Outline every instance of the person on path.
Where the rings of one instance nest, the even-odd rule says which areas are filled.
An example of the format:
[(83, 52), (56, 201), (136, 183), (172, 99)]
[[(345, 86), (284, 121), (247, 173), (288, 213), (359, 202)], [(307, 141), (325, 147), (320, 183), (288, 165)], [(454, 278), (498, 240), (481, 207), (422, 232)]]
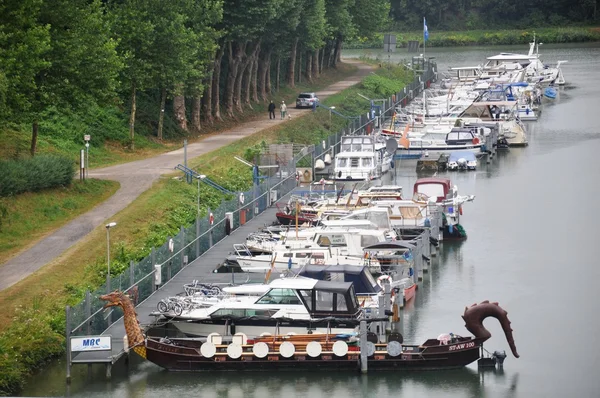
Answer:
[(269, 115), (269, 119), (275, 119), (275, 109), (276, 107), (273, 101), (270, 101), (270, 103), (268, 106)]
[(284, 120), (286, 116), (287, 108), (287, 107), (284, 101), (282, 100), (280, 107), (281, 119)]

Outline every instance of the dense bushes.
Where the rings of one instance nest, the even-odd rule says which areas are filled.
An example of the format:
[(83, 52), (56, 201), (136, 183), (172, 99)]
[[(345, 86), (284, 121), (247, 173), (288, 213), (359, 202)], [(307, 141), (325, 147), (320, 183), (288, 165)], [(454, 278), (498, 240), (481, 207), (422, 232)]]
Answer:
[[(485, 31), (481, 30), (465, 31), (435, 31), (429, 25), (429, 38), (427, 42), (427, 47), (446, 47), (480, 45), (504, 45), (527, 44), (532, 41), (534, 32), (538, 42), (549, 43), (560, 43), (581, 42), (600, 41), (600, 31), (590, 28), (580, 28), (576, 27), (564, 28), (550, 28), (521, 30), (517, 29), (511, 30)], [(344, 49), (377, 48), (383, 48), (383, 33), (370, 40), (360, 40), (344, 42)], [(397, 40), (397, 47), (407, 47), (408, 41), (415, 40), (423, 43), (423, 35), (422, 31), (402, 33), (395, 33)]]
[(73, 163), (70, 159), (62, 157), (50, 155), (40, 155), (30, 159), (16, 160), (0, 161), (0, 196), (9, 196), (25, 192), (33, 192), (48, 188), (63, 186), (68, 186), (72, 181), (74, 173)]

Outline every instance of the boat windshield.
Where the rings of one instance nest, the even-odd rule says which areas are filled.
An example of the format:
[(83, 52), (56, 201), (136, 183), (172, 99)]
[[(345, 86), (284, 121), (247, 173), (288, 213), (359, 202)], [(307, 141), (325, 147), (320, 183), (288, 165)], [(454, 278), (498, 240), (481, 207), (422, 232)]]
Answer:
[(300, 300), (293, 289), (286, 289), (276, 288), (272, 289), (260, 298), (255, 304), (301, 304)]

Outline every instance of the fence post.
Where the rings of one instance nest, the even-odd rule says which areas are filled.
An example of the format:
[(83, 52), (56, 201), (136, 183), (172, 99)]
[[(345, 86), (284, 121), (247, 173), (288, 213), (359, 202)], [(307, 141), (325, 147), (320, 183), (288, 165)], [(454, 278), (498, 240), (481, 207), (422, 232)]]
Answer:
[(180, 263), (180, 270), (183, 268), (184, 264), (184, 249), (186, 245), (185, 244), (185, 230), (183, 226), (181, 226), (180, 229), (180, 240), (181, 244)]
[[(156, 257), (155, 253), (155, 249), (156, 248), (152, 247), (151, 252), (151, 260), (152, 270), (154, 270), (156, 272), (155, 264), (156, 266), (156, 261), (155, 257)], [(152, 292), (156, 292), (156, 288), (155, 279), (153, 280), (152, 281)], [(156, 278), (156, 276), (154, 277)]]
[(135, 280), (135, 263), (132, 259), (130, 262), (130, 287), (134, 285), (136, 281)]
[(208, 220), (209, 236), (209, 247), (210, 249), (213, 245), (213, 233), (212, 226), (210, 222), (210, 216), (212, 213), (210, 208), (208, 208), (208, 213), (207, 211), (208, 216)]
[(86, 290), (85, 299), (86, 303), (85, 304), (85, 310), (87, 322), (86, 323), (86, 334), (89, 335), (91, 334), (91, 324), (90, 320), (91, 314), (91, 294), (89, 290)]
[(196, 257), (197, 259), (200, 255), (200, 219), (198, 216), (196, 219), (196, 231), (195, 250)]
[(66, 363), (66, 381), (69, 385), (71, 381), (71, 348), (70, 337), (71, 333), (70, 324), (71, 321), (70, 306), (66, 306), (65, 310), (66, 312), (66, 356), (67, 354)]

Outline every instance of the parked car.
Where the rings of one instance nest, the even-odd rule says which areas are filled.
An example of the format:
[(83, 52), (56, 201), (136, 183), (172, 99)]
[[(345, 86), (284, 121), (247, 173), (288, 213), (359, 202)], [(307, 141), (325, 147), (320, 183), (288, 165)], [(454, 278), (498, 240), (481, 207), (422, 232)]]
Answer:
[(296, 101), (296, 108), (311, 107), (312, 107), (314, 103), (318, 103), (319, 99), (318, 98), (314, 92), (310, 92), (312, 93), (300, 93)]

